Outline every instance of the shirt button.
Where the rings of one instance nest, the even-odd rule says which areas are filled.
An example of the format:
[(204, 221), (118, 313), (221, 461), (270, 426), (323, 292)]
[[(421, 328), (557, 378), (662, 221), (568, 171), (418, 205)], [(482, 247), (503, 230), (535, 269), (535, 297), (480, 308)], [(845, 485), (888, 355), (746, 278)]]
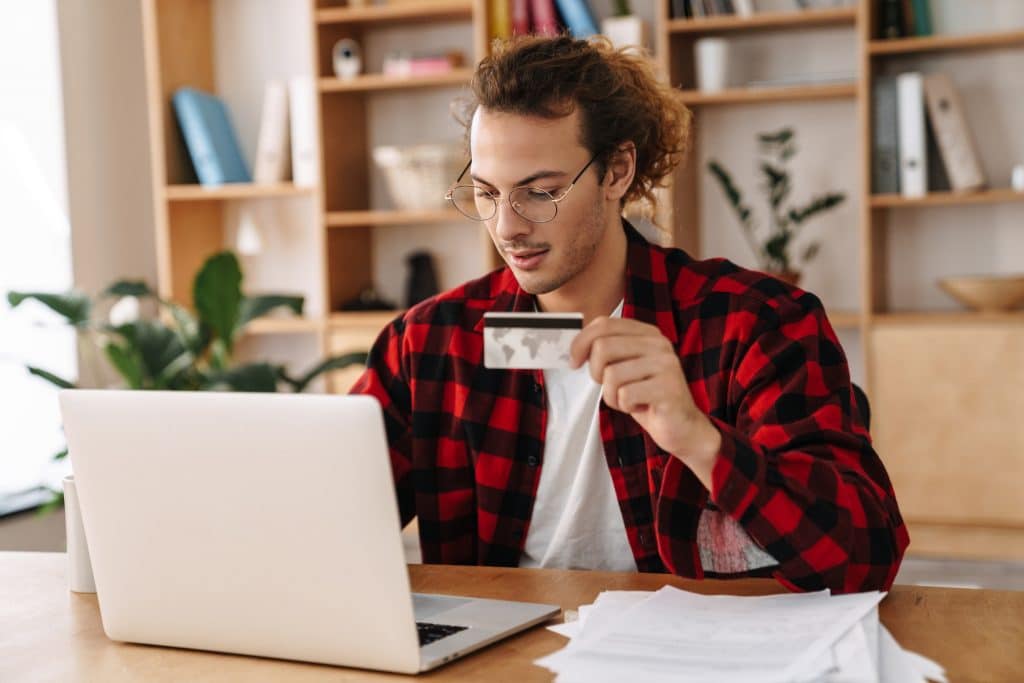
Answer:
[(626, 466), (626, 461), (625, 457), (620, 455), (618, 458), (618, 462), (621, 468)]
[(527, 459), (527, 464), (531, 467), (537, 467), (540, 462), (540, 458), (535, 455), (530, 455)]

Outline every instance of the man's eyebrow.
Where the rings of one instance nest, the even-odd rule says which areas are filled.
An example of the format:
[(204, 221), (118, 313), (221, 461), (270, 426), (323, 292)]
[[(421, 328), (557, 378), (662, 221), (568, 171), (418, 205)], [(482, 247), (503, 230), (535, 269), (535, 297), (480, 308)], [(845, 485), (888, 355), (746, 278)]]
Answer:
[[(527, 186), (537, 180), (555, 177), (563, 177), (568, 175), (565, 171), (545, 170), (533, 174), (522, 179), (513, 185), (516, 187)], [(496, 187), (494, 184), (472, 173), (471, 178), (476, 181), (491, 187)]]

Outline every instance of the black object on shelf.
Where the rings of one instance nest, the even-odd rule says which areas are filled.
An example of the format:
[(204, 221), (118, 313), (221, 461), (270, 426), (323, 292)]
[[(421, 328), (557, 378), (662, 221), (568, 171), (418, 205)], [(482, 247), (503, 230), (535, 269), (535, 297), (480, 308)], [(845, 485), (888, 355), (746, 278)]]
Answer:
[(880, 4), (879, 9), (879, 38), (886, 39), (900, 38), (905, 36), (905, 26), (903, 4), (903, 0), (879, 0)]
[(367, 287), (360, 292), (357, 298), (349, 300), (341, 304), (339, 310), (344, 311), (370, 311), (397, 310), (396, 303), (381, 298), (373, 287)]
[(418, 251), (410, 254), (407, 258), (407, 264), (409, 268), (406, 284), (406, 305), (410, 307), (437, 294), (439, 289), (432, 255), (426, 251)]

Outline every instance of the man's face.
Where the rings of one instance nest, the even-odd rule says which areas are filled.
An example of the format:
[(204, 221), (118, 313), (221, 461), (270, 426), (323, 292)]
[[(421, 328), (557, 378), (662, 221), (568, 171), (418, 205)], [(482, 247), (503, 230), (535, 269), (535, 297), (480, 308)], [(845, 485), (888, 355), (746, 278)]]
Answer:
[(577, 174), (591, 158), (591, 153), (580, 143), (578, 112), (559, 119), (548, 119), (496, 112), (478, 108), (471, 123), (472, 183), (498, 198), (498, 211), (485, 224), (495, 245), (525, 291), (534, 294), (546, 294), (563, 286), (584, 270), (593, 258), (605, 230), (605, 207), (595, 164), (591, 165), (579, 179), (571, 192), (558, 205), (556, 217), (550, 222), (532, 223), (514, 212), (508, 201), (508, 193), (516, 187), (529, 186), (545, 190), (556, 198), (561, 197)]

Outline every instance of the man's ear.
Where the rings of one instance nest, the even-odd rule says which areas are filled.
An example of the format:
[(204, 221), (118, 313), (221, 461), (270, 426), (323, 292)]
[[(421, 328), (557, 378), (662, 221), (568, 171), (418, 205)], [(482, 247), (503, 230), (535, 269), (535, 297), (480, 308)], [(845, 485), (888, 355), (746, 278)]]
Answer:
[(632, 184), (636, 168), (636, 146), (631, 140), (619, 145), (615, 152), (610, 156), (604, 180), (604, 193), (605, 199), (613, 201), (621, 201)]

